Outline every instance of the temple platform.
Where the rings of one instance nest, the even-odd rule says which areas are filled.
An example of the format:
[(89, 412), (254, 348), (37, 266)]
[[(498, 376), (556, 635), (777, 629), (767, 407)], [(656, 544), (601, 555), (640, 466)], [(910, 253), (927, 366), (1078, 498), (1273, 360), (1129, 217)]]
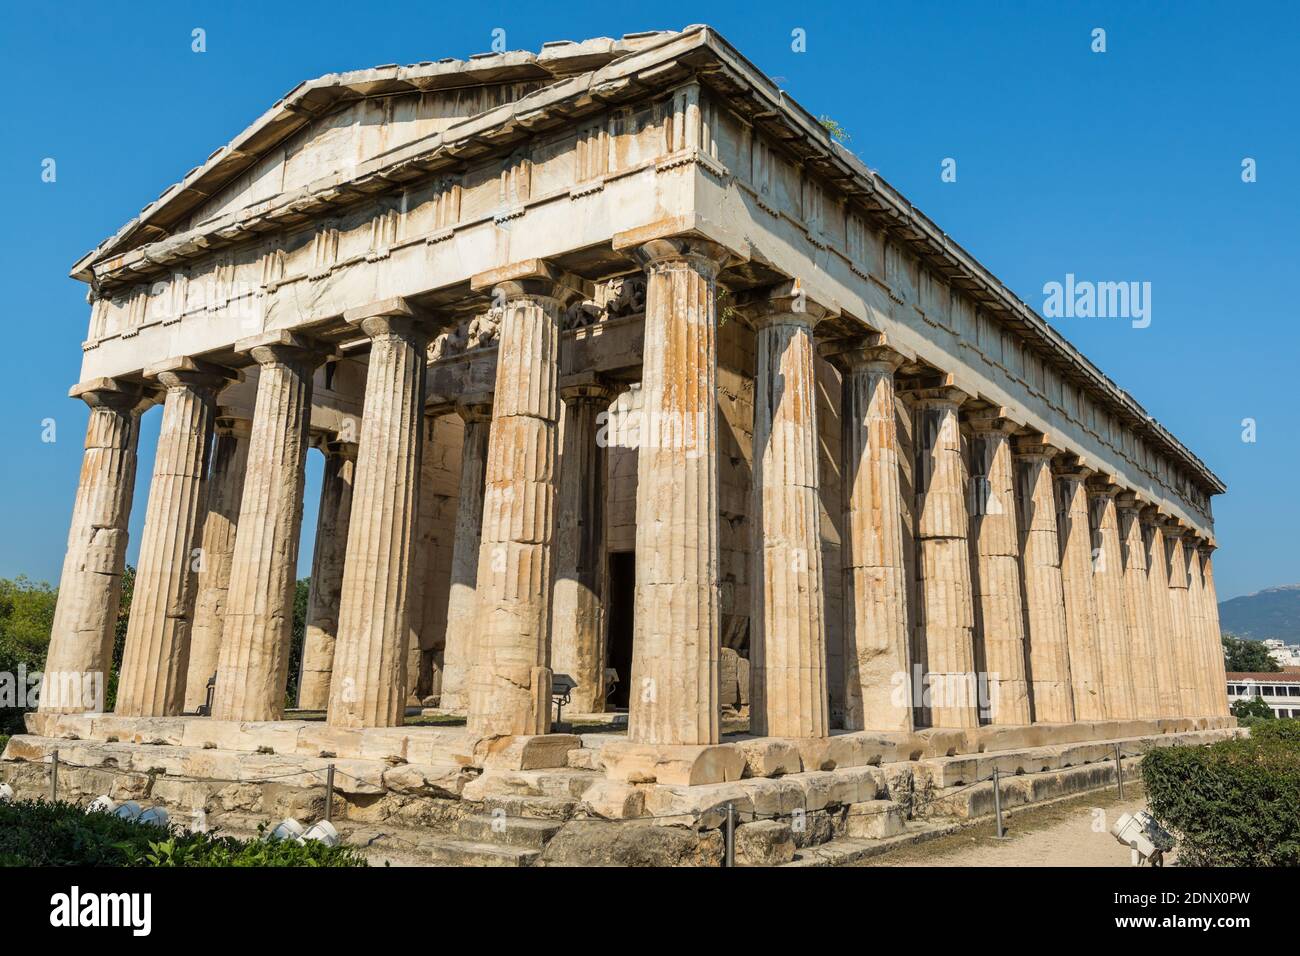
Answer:
[(629, 743), (617, 732), (478, 739), (458, 725), (338, 731), (317, 721), (226, 722), (200, 718), (126, 718), (109, 715), (28, 714), (28, 733), (12, 737), (0, 760), (0, 776), (21, 797), (48, 797), (54, 753), (58, 751), (58, 798), (85, 803), (100, 795), (164, 805), (176, 820), (240, 831), (293, 816), (305, 822), (324, 816), (328, 769), (334, 767), (332, 818), (346, 836), (392, 848), (408, 861), (466, 865), (655, 864), (717, 864), (728, 804), (736, 811), (738, 851), (742, 863), (834, 862), (811, 852), (830, 841), (884, 848), (907, 834), (992, 814), (992, 771), (1000, 772), (1002, 807), (1018, 807), (1115, 784), (1117, 748), (1125, 777), (1136, 773), (1143, 753), (1158, 746), (1203, 744), (1243, 733), (1231, 718), (1124, 721), (894, 734), (840, 733), (812, 742), (731, 734), (715, 746), (658, 748)]

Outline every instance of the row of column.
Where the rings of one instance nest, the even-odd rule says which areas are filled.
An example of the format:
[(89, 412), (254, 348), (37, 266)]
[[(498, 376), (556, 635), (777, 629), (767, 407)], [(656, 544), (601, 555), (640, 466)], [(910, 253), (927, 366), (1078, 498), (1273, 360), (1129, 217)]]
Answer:
[[(843, 379), (844, 546), (847, 724), (854, 729), (907, 730), (917, 720), (944, 727), (1223, 712), (1209, 547), (1186, 546), (1180, 529), (1085, 467), (944, 382), (904, 382), (913, 419), (914, 503), (902, 498), (895, 396), (900, 357), (870, 335), (830, 350)], [(553, 668), (590, 675), (600, 658), (601, 473), (593, 421), (611, 394), (595, 379), (559, 387), (560, 316), (576, 290), (544, 263), (531, 262), (479, 282), (504, 303), (495, 395), (459, 406), (466, 421), (443, 679), (445, 706), (467, 705), (470, 728), (483, 736), (547, 731)], [(150, 372), (166, 399), (118, 701), (120, 714), (167, 714), (194, 707), (215, 669), (214, 717), (277, 720), (283, 711), (313, 372), (330, 351), (305, 338), (279, 332), (242, 347), (261, 368), (252, 423), (223, 418), (215, 399), (232, 372), (187, 360)], [(646, 743), (703, 744), (718, 740), (717, 276), (725, 251), (701, 239), (659, 239), (635, 250), (647, 272), (636, 534), (637, 565), (629, 737)], [(319, 536), (300, 697), (303, 706), (328, 705), (330, 724), (354, 727), (399, 724), (406, 697), (412, 560), (419, 491), (426, 345), (439, 325), (395, 299), (345, 316), (372, 340), (359, 446), (330, 446), (321, 508)], [(754, 731), (781, 736), (822, 736), (829, 732), (815, 393), (815, 327), (824, 316), (794, 285), (743, 303), (756, 332), (754, 508), (756, 586), (751, 641)], [(119, 386), (85, 389), (92, 416), (50, 660), (85, 671), (107, 671), (113, 601), (122, 565), (141, 395)], [(569, 402), (565, 481), (558, 473), (560, 401)], [(592, 710), (602, 692), (597, 678), (582, 688)], [(982, 674), (994, 705), (980, 714)], [(914, 546), (914, 579), (909, 579), (905, 534)], [(76, 709), (51, 697), (47, 709)]]

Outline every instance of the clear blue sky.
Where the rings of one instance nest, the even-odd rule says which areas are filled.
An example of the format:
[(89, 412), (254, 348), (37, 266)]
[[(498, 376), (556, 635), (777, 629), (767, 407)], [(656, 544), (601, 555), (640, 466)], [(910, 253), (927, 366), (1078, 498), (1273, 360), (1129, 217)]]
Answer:
[[(1065, 278), (1151, 281), (1153, 323), (1144, 330), (1118, 320), (1059, 319), (1061, 330), (1227, 480), (1229, 494), (1214, 501), (1220, 543), (1216, 571), (1221, 599), (1300, 579), (1300, 446), (1296, 419), (1300, 334), (1296, 328), (1300, 142), (1295, 40), (1300, 22), (1295, 3), (857, 3), (840, 5), (740, 3), (391, 4), (133, 3), (112, 11), (106, 4), (6, 3), (0, 37), (0, 59), (10, 79), (2, 164), (4, 347), (0, 352), (0, 574), (57, 581), (78, 472), (87, 409), (64, 396), (77, 377), (88, 313), (83, 286), (66, 277), (71, 264), (300, 81), (331, 71), (470, 55), (490, 49), (493, 29), (505, 29), (509, 49), (538, 50), (543, 42), (683, 26), (706, 19), (814, 114), (834, 116), (851, 135), (850, 146), (1030, 303), (1041, 309), (1044, 283)], [(153, 410), (144, 427), (130, 559), (135, 560), (160, 412)], [(312, 455), (303, 541), (312, 539), (320, 457)], [(207, 53), (191, 53), (191, 30), (206, 29)], [(1105, 28), (1107, 53), (1091, 53), (1091, 30)], [(1244, 157), (1257, 160), (1258, 182), (1240, 180)], [(45, 157), (57, 160), (57, 183), (40, 181)], [(957, 182), (940, 182), (941, 162), (957, 160)], [(57, 442), (42, 443), (42, 419), (57, 421)], [(1257, 420), (1257, 442), (1240, 440), (1245, 417)], [(793, 29), (806, 30), (807, 52), (790, 49)]]

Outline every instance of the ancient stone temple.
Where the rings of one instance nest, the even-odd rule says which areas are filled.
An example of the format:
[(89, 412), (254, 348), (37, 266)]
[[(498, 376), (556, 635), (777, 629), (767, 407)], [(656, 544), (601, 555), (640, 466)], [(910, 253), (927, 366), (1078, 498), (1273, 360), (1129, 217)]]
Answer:
[[(1214, 591), (1212, 497), (1226, 488), (1202, 462), (1046, 322), (709, 27), (332, 75), (301, 84), (73, 267), (92, 305), (79, 382), (71, 391), (92, 409), (36, 735), (75, 725), (80, 740), (133, 740), (128, 717), (173, 746), (248, 753), (257, 734), (279, 734), (276, 754), (366, 758), (366, 743), (422, 703), (465, 716), (466, 726), (385, 731), (414, 766), (416, 741), (438, 741), (428, 766), (455, 752), (462, 769), (566, 767), (605, 773), (589, 804), (607, 817), (655, 813), (654, 786), (706, 785), (1026, 747), (1222, 730), (1229, 720)], [(93, 719), (78, 677), (108, 671), (141, 427), (159, 430), (114, 716)], [(318, 513), (297, 705), (326, 713), (326, 724), (284, 720), (302, 509)], [(626, 733), (594, 743), (553, 729), (555, 684), (572, 687), (565, 716), (627, 710)], [(324, 455), (321, 499), (304, 502), (305, 460)], [(748, 733), (722, 733), (747, 705)]]

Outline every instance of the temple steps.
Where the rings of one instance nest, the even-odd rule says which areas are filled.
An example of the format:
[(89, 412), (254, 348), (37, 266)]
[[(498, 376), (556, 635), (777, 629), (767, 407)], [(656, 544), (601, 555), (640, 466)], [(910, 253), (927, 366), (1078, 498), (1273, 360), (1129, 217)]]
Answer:
[(539, 850), (563, 827), (563, 821), (550, 819), (512, 819), (502, 815), (478, 814), (463, 818), (458, 825), (458, 833), (466, 840), (484, 844)]

